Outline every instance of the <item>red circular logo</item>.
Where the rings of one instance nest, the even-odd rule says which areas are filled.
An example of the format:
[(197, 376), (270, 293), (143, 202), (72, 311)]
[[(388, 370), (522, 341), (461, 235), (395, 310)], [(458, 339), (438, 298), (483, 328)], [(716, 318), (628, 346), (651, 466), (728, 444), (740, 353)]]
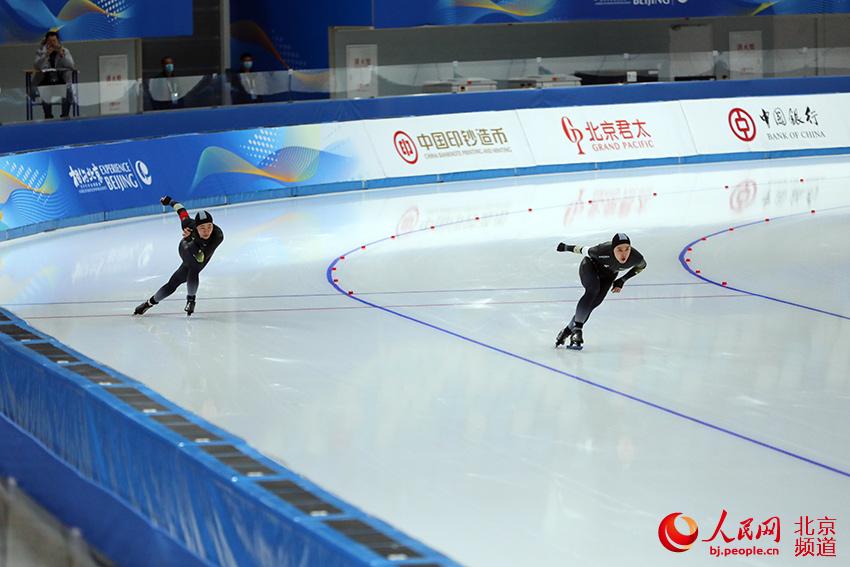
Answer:
[[(658, 534), (660, 541), (665, 548), (673, 552), (680, 553), (688, 550), (696, 540), (698, 536), (698, 527), (696, 523), (693, 519), (678, 512), (667, 515), (661, 522), (658, 529)], [(685, 534), (681, 533), (675, 525), (675, 521), (680, 515), (688, 526), (689, 533)]]
[(417, 148), (412, 138), (405, 131), (397, 131), (394, 135), (394, 145), (399, 156), (406, 162), (411, 165), (416, 163), (419, 157)]
[(400, 235), (415, 229), (419, 222), (420, 214), (418, 207), (414, 205), (406, 210), (397, 223), (396, 234)]
[(730, 208), (736, 212), (740, 212), (752, 205), (757, 195), (758, 187), (756, 180), (749, 179), (741, 182), (737, 185), (730, 195)]
[(729, 112), (728, 119), (729, 126), (736, 137), (745, 142), (750, 142), (756, 137), (756, 124), (752, 117), (748, 112), (741, 108), (734, 108)]

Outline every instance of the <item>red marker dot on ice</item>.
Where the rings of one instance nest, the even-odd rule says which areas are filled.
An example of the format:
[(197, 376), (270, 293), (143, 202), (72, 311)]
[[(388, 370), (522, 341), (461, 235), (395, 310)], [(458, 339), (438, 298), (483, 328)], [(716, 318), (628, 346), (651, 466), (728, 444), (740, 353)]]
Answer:
[(339, 281), (340, 280), (336, 278), (334, 279), (333, 280), (334, 283), (338, 283)]
[(476, 221), (480, 220), (480, 217), (476, 216), (475, 219)]
[(730, 227), (729, 230), (730, 231), (734, 231), (734, 227)]
[(769, 218), (765, 218), (765, 222), (769, 222), (770, 220)]
[(698, 269), (696, 270), (695, 271), (696, 274), (700, 274), (701, 272), (702, 271)]
[(432, 225), (431, 227), (430, 225), (430, 229), (434, 230), (436, 227)]
[(532, 208), (528, 208), (528, 212), (532, 212), (533, 209)]
[(706, 237), (702, 237), (701, 239), (702, 241), (706, 241), (707, 239)]
[(815, 214), (816, 211), (815, 210), (811, 210), (811, 214)]
[(653, 192), (653, 196), (657, 196), (657, 192)]
[(801, 183), (805, 181), (804, 180), (803, 178), (800, 178), (800, 181)]
[(361, 249), (365, 250), (367, 248), (365, 247), (367, 246), (363, 245), (362, 244)]
[(729, 185), (725, 185), (724, 188), (724, 189), (728, 189), (729, 187)]
[(394, 239), (396, 238), (396, 235), (393, 235), (389, 238)]
[(723, 286), (727, 286), (727, 282), (726, 281), (722, 281), (721, 284)]
[[(348, 295), (354, 295), (354, 292), (352, 291), (348, 291)], [(725, 283), (724, 284), (725, 286)]]
[(334, 267), (333, 266), (332, 271), (336, 271), (337, 269), (338, 268)]
[(340, 256), (339, 258), (340, 260), (344, 260), (345, 258), (345, 256)]
[(685, 261), (689, 263), (691, 262), (691, 259), (690, 258), (686, 258), (686, 260)]
[(694, 248), (690, 247), (687, 249), (689, 252), (693, 251), (693, 249)]
[(592, 200), (588, 200), (588, 202), (589, 204), (593, 202)]

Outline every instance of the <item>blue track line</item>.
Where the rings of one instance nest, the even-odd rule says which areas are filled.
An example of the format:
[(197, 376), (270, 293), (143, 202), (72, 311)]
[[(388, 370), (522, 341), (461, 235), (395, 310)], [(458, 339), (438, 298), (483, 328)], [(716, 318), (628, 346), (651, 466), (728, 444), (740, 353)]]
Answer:
[[(678, 257), (680, 263), (690, 274), (706, 283), (740, 293), (815, 312), (845, 320), (850, 320), (849, 316), (794, 302), (726, 285), (696, 273), (685, 259), (688, 249), (710, 238), (729, 233), (729, 228), (706, 235), (691, 242), (684, 246)], [(812, 211), (803, 213), (795, 213), (772, 218), (771, 221), (811, 215)], [(730, 227), (737, 230), (744, 228), (765, 224), (767, 220), (761, 220)], [(850, 208), (850, 204), (822, 210), (826, 212)]]
[[(784, 455), (845, 477), (850, 479), (850, 471), (840, 469), (757, 439), (636, 396), (531, 359), (413, 317), (363, 299), (342, 289), (334, 280), (334, 270), (339, 262), (363, 248), (359, 247), (351, 250), (334, 259), (326, 268), (326, 278), (329, 284), (340, 293), (360, 303), (445, 334), (548, 371), (567, 377), (587, 385), (677, 417)], [(749, 292), (721, 286), (735, 291), (768, 299), (846, 319), (845, 316)], [(370, 246), (432, 229), (430, 227), (412, 231), (395, 236), (383, 238), (366, 244), (366, 250)], [(478, 218), (448, 223), (453, 224), (476, 222)], [(740, 225), (744, 227), (759, 224), (765, 221), (758, 221)], [(697, 274), (692, 274), (709, 283), (718, 284)], [(706, 238), (728, 232), (728, 229), (706, 236)], [(684, 247), (684, 252), (695, 243), (702, 241), (699, 239)], [(501, 213), (495, 216), (525, 213), (519, 211), (512, 213)], [(801, 215), (794, 214), (776, 218), (787, 218)], [(850, 207), (842, 206), (826, 210), (833, 210)], [(680, 260), (685, 265), (682, 254)], [(489, 217), (477, 217), (483, 219)]]

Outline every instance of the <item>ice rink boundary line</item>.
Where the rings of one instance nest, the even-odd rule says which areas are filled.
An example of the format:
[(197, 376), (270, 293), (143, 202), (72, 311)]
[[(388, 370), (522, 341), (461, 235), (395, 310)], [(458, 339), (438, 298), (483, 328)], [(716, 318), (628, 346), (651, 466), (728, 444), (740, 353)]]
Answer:
[[(415, 290), (361, 292), (361, 296), (374, 295), (392, 295), (442, 293), (466, 293), (516, 291), (538, 291), (572, 289), (583, 289), (579, 284), (570, 286), (550, 286), (503, 288), (486, 288)], [(339, 295), (336, 291), (329, 293), (277, 294), (249, 296), (205, 297), (203, 301), (214, 301), (262, 299), (281, 299), (327, 297), (335, 297)], [(3, 307), (51, 306), (58, 305), (126, 304), (138, 302), (138, 297), (133, 299), (68, 301), (60, 302), (25, 302), (4, 304)], [(655, 287), (708, 285), (708, 282), (678, 282), (676, 283), (660, 283), (630, 284), (630, 287)], [(182, 303), (186, 300), (169, 298), (159, 302), (164, 303), (169, 302)]]
[[(196, 318), (203, 318), (204, 314), (214, 315), (242, 313), (308, 312), (315, 311), (337, 311), (367, 309), (372, 309), (368, 306), (326, 306), (322, 307), (261, 308), (251, 309), (225, 310), (196, 312)], [(750, 299), (745, 295), (734, 293), (688, 296), (662, 296), (610, 298), (609, 301), (639, 301), (662, 300), (697, 299)], [(98, 314), (40, 315), (27, 316), (25, 320), (90, 319), (94, 318), (127, 317), (129, 313), (129, 306), (127, 312)], [(484, 304), (485, 306), (496, 305), (571, 303), (577, 303), (580, 299), (560, 299), (558, 300), (536, 300), (494, 301)], [(387, 308), (452, 307), (467, 307), (483, 305), (479, 303), (465, 302), (456, 303), (432, 303), (391, 305)], [(153, 314), (146, 314), (146, 318), (155, 317), (159, 315), (179, 315), (184, 316), (184, 310), (170, 312), (160, 312)], [(339, 296), (337, 292), (332, 296)]]
[[(750, 296), (760, 298), (798, 308), (845, 320), (850, 320), (850, 316), (778, 298), (738, 288), (713, 280), (695, 272), (695, 268), (690, 267), (694, 262), (687, 262), (686, 257), (691, 249), (702, 242), (706, 242), (711, 238), (732, 232), (739, 229), (768, 224), (769, 222), (817, 214), (815, 209), (804, 212), (788, 214), (775, 217), (770, 217), (757, 221), (748, 222), (708, 234), (693, 241), (684, 246), (680, 252), (678, 258), (683, 268), (693, 276), (707, 283), (726, 289)], [(821, 210), (821, 212), (830, 212), (850, 208), (850, 205), (842, 205)]]
[[(579, 376), (526, 357), (477, 340), (453, 331), (404, 314), (387, 307), (376, 304), (343, 290), (334, 280), (334, 271), (338, 263), (345, 260), (348, 256), (364, 249), (363, 245), (334, 258), (326, 269), (326, 280), (339, 293), (362, 304), (459, 339), (548, 371), (567, 377), (584, 384), (635, 402), (645, 406), (727, 435), (840, 475), (850, 479), (850, 472), (829, 465), (735, 431), (686, 414), (625, 392)], [(371, 246), (390, 240), (394, 237), (387, 237), (364, 245), (366, 250)], [(443, 226), (468, 222), (475, 222), (486, 217), (482, 216), (471, 219), (453, 222)], [(432, 227), (419, 229), (405, 233), (406, 235), (436, 229), (437, 225)], [(528, 214), (522, 211), (497, 215), (514, 214)], [(831, 210), (850, 207), (843, 206), (825, 210)]]

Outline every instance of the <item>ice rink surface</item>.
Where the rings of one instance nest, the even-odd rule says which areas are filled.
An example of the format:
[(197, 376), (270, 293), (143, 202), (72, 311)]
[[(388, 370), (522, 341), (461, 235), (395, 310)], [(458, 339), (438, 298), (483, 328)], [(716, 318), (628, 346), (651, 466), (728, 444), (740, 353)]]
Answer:
[[(196, 315), (183, 315), (185, 287), (143, 317), (130, 317), (133, 307), (153, 293), (178, 265), (179, 220), (172, 214), (60, 231), (0, 244), (0, 304), (77, 350), (146, 384), (174, 402), (243, 438), (260, 451), (352, 503), (469, 566), (583, 565), (697, 565), (714, 563), (708, 540), (726, 509), (722, 530), (740, 546), (772, 547), (773, 537), (737, 541), (742, 522), (753, 517), (752, 530), (772, 516), (781, 517), (780, 557), (723, 557), (723, 564), (760, 565), (839, 564), (850, 559), (850, 157), (800, 159), (556, 175), (465, 182), (255, 203), (210, 210), (227, 237), (201, 278)], [(554, 337), (570, 318), (580, 295), (577, 255), (555, 252), (556, 243), (595, 244), (626, 231), (649, 265), (617, 295), (610, 295), (586, 323), (584, 352), (554, 350)], [(795, 558), (795, 520), (836, 517), (836, 559)], [(699, 541), (686, 553), (670, 553), (659, 543), (658, 522), (671, 512), (682, 512), (699, 523)]]

